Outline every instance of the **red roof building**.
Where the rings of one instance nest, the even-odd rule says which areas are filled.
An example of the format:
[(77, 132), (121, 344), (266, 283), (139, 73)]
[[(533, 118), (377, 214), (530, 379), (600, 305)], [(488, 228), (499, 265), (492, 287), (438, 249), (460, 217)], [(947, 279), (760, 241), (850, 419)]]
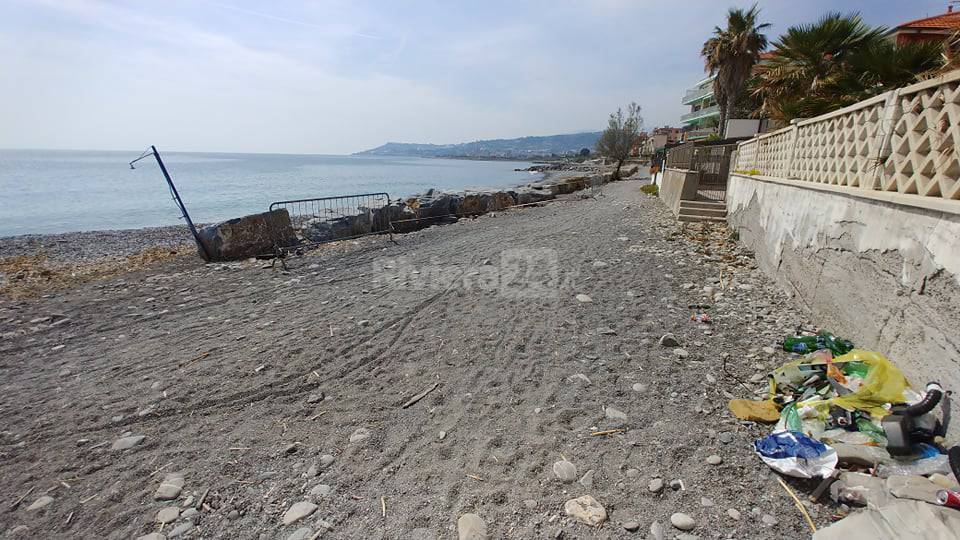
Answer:
[(956, 32), (960, 31), (960, 11), (954, 11), (952, 5), (948, 7), (946, 13), (904, 23), (891, 30), (890, 35), (898, 45), (907, 43), (928, 42), (941, 42)]

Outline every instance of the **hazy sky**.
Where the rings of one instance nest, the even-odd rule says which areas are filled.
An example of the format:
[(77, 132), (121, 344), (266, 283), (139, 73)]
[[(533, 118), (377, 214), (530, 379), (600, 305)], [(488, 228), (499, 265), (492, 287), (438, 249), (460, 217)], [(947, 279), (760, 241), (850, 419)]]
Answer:
[[(138, 149), (152, 143), (169, 150), (312, 153), (349, 153), (390, 141), (439, 143), (602, 129), (608, 112), (633, 99), (642, 105), (647, 126), (677, 124), (685, 108), (679, 103), (683, 91), (704, 75), (698, 49), (729, 6), (749, 3), (712, 0), (475, 1), (348, 1), (314, 2), (215, 0), (154, 1), (0, 0), (0, 148)], [(763, 19), (772, 23), (771, 37), (795, 23), (812, 21), (828, 10), (861, 11), (868, 23), (890, 25), (946, 11), (946, 0), (761, 0)]]

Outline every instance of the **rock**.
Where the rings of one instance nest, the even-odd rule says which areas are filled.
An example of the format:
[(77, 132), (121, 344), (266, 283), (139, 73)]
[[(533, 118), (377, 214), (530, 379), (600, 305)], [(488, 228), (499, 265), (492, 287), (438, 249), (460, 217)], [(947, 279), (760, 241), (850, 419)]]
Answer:
[(194, 523), (190, 521), (186, 521), (175, 527), (169, 534), (169, 538), (176, 538), (181, 536), (185, 534), (194, 528)]
[(364, 427), (361, 427), (354, 431), (349, 437), (349, 443), (357, 443), (365, 440), (371, 436), (370, 430)]
[(587, 488), (591, 488), (593, 484), (594, 477), (595, 471), (591, 469), (586, 472), (580, 479), (579, 482), (583, 487)]
[(438, 440), (442, 441), (443, 440), (446, 438), (446, 432), (441, 430), (438, 434)]
[(648, 490), (653, 493), (658, 493), (662, 491), (664, 487), (664, 481), (660, 478), (655, 478), (650, 480), (648, 484)]
[(701, 497), (701, 498), (700, 502), (702, 507), (713, 507), (714, 503), (712, 499), (705, 497)]
[(358, 323), (359, 326), (364, 327), (369, 326), (370, 322), (369, 320), (362, 320), (358, 321)]
[(639, 477), (640, 473), (639, 469), (632, 468), (627, 470), (625, 473), (628, 478), (635, 478)]
[(115, 441), (111, 446), (112, 450), (120, 451), (129, 449), (142, 443), (145, 439), (145, 435), (136, 435), (121, 438)]
[(307, 501), (300, 501), (293, 504), (284, 514), (282, 518), (283, 525), (289, 525), (298, 521), (310, 515), (316, 511), (318, 507), (317, 505)]
[(684, 359), (688, 357), (689, 355), (688, 351), (682, 348), (676, 348), (672, 351), (676, 357), (680, 359)]
[(636, 383), (632, 385), (632, 390), (639, 393), (643, 393), (647, 392), (648, 388), (649, 387), (645, 384), (640, 383)]
[(329, 454), (325, 454), (320, 457), (319, 462), (320, 467), (324, 469), (330, 467), (335, 460), (334, 456)]
[(322, 401), (325, 396), (323, 392), (315, 393), (309, 395), (306, 401), (309, 404), (314, 404)]
[(935, 473), (929, 476), (929, 480), (944, 489), (951, 489), (956, 490), (960, 489), (960, 485), (957, 480), (953, 476), (949, 476), (939, 473)]
[(182, 473), (167, 473), (153, 496), (156, 501), (175, 500), (180, 494), (185, 483), (185, 479)]
[(731, 508), (727, 510), (727, 514), (731, 519), (735, 520), (739, 520), (741, 518), (741, 514), (738, 510)]
[(330, 496), (333, 492), (333, 488), (326, 484), (320, 484), (311, 489), (310, 494), (314, 496), (324, 498)]
[(595, 268), (603, 268), (608, 266), (607, 262), (597, 260), (599, 261), (594, 261), (592, 265)]
[(303, 527), (296, 530), (288, 536), (287, 536), (286, 540), (308, 540), (312, 536), (314, 532), (312, 528), (308, 527)]
[(778, 524), (778, 519), (773, 516), (768, 514), (764, 514), (761, 518), (761, 520), (765, 525), (770, 526), (774, 526)]
[(767, 346), (768, 347), (763, 347), (763, 351), (766, 355), (771, 356), (775, 354), (775, 349), (771, 347)]
[(718, 439), (722, 444), (727, 444), (731, 443), (734, 439), (733, 433), (728, 432), (722, 432), (718, 435)]
[(172, 507), (165, 507), (158, 511), (155, 519), (157, 523), (168, 524), (175, 521), (179, 518), (180, 514), (179, 508), (171, 506)]
[(630, 520), (632, 521), (627, 521), (622, 524), (622, 527), (626, 530), (630, 532), (635, 532), (639, 530), (640, 526), (639, 522)]
[(655, 521), (651, 525), (649, 531), (649, 538), (652, 540), (664, 540), (665, 534), (663, 527), (660, 523)]
[(234, 509), (229, 512), (227, 516), (228, 520), (234, 520), (238, 519), (240, 515), (238, 511)]
[(537, 505), (537, 501), (532, 499), (526, 499), (522, 502), (527, 509), (532, 510), (536, 509)]
[(578, 374), (573, 375), (567, 378), (572, 382), (582, 382), (586, 384), (591, 384), (591, 380), (585, 375), (581, 373), (576, 373)]
[(715, 455), (711, 455), (706, 458), (706, 463), (712, 465), (716, 466), (721, 464), (723, 460), (722, 459), (719, 455), (713, 454)]
[(180, 516), (181, 519), (186, 519), (192, 521), (196, 523), (199, 519), (199, 511), (195, 508), (190, 507), (183, 511)]
[(600, 335), (616, 335), (616, 331), (609, 327), (601, 327), (597, 329), (597, 333)]
[(605, 407), (605, 416), (609, 419), (623, 422), (628, 420), (627, 415), (623, 412), (615, 408), (611, 407)]
[(297, 452), (298, 450), (299, 444), (297, 443), (292, 443), (290, 444), (289, 444), (283, 449), (282, 454), (292, 454)]
[(593, 302), (592, 298), (589, 296), (585, 294), (577, 294), (575, 299), (579, 302), (584, 303), (589, 303)]
[(767, 379), (767, 375), (762, 373), (756, 373), (750, 377), (750, 382), (757, 383), (763, 382)]
[(457, 521), (458, 540), (486, 540), (488, 537), (486, 523), (477, 515), (472, 513), (463, 514)]
[(305, 474), (306, 478), (311, 478), (316, 477), (319, 473), (319, 469), (317, 465), (318, 464), (311, 464), (308, 468)]
[[(20, 525), (8, 530), (4, 536), (12, 538), (23, 536), (27, 536), (29, 533), (29, 527), (24, 525)], [(165, 536), (160, 538), (156, 540), (165, 540)], [(136, 540), (140, 540), (142, 538), (148, 538), (146, 537), (141, 537)], [(147, 540), (154, 540), (156, 539), (151, 538)]]
[(571, 483), (577, 480), (577, 470), (574, 464), (565, 460), (561, 460), (554, 463), (553, 470), (558, 479), (565, 483)]
[(671, 515), (670, 520), (672, 525), (676, 528), (685, 531), (692, 530), (696, 525), (696, 524), (693, 518), (686, 514), (677, 512)]
[(26, 510), (29, 512), (40, 510), (46, 507), (55, 501), (52, 497), (48, 496), (41, 496), (32, 503)]
[(670, 488), (674, 490), (674, 491), (686, 489), (685, 488), (682, 480), (678, 479), (674, 479), (669, 482), (669, 484)]
[(943, 488), (926, 477), (913, 475), (892, 475), (886, 481), (886, 486), (892, 495), (901, 499), (911, 499), (925, 502), (933, 504), (938, 504), (938, 494)]
[(674, 347), (678, 347), (680, 342), (675, 338), (673, 334), (668, 333), (662, 336), (659, 341), (660, 345), (667, 348)]
[(607, 518), (607, 514), (603, 506), (590, 495), (583, 496), (569, 500), (565, 503), (564, 508), (566, 514), (575, 518), (585, 524), (594, 527), (604, 522)]
[(160, 533), (155, 532), (137, 537), (136, 540), (166, 540), (167, 536)]

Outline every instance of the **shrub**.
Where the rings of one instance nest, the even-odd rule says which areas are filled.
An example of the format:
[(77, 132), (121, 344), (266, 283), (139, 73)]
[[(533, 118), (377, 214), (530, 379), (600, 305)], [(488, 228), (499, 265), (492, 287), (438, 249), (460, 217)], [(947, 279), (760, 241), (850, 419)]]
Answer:
[(644, 193), (650, 195), (657, 196), (659, 192), (658, 186), (654, 184), (648, 184), (641, 187), (640, 190)]

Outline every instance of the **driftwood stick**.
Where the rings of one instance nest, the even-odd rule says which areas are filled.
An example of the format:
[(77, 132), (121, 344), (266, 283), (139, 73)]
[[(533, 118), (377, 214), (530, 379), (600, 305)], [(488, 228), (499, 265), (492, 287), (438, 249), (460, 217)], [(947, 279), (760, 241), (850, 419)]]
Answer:
[(439, 382), (435, 382), (432, 386), (409, 399), (407, 402), (402, 405), (402, 408), (408, 408), (422, 399), (427, 395), (434, 390), (439, 386)]
[(205, 490), (201, 496), (198, 500), (195, 506), (195, 509), (199, 510), (203, 508), (203, 505), (209, 493), (210, 489), (209, 487), (205, 489)]
[(35, 486), (33, 486), (24, 494), (18, 499), (11, 504), (10, 508), (11, 510), (16, 508), (22, 501), (26, 499), (27, 496), (34, 490)]

